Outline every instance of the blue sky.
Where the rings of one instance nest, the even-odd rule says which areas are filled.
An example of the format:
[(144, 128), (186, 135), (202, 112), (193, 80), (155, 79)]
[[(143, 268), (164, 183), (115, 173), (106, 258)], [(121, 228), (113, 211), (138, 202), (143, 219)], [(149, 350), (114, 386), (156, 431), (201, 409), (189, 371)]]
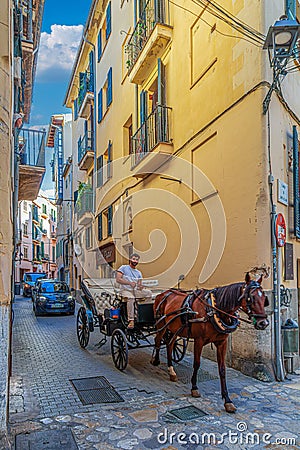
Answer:
[[(53, 0), (45, 0), (45, 4), (43, 20), (36, 75), (33, 92), (33, 100), (31, 114), (30, 126), (44, 126), (49, 124), (50, 118), (53, 114), (70, 112), (63, 104), (64, 99), (78, 45), (91, 3), (91, 0)], [(46, 160), (46, 167), (47, 171), (43, 185), (43, 189), (47, 189), (51, 188), (49, 161), (51, 160), (51, 153), (49, 150)]]

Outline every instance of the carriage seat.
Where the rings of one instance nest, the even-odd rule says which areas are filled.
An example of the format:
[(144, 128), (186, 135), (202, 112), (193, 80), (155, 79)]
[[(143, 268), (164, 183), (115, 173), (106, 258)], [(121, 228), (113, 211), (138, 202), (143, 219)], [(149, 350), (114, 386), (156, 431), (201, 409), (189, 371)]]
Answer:
[[(151, 280), (143, 279), (142, 282), (142, 286), (146, 289), (148, 289), (152, 291), (152, 300), (147, 299), (147, 297), (135, 299), (136, 303), (142, 303), (146, 304), (149, 303), (153, 304), (157, 293), (152, 290), (153, 287), (157, 287), (158, 285), (158, 280)], [(122, 301), (126, 301), (127, 299), (127, 297), (120, 294), (121, 295), (121, 299)], [(120, 285), (117, 283), (115, 284), (119, 286), (120, 289)]]
[(109, 309), (113, 307), (117, 296), (119, 295), (120, 291), (119, 287), (116, 283), (114, 278), (108, 278), (104, 279), (85, 279), (84, 281), (93, 298), (93, 302), (97, 315), (103, 315), (105, 309)]

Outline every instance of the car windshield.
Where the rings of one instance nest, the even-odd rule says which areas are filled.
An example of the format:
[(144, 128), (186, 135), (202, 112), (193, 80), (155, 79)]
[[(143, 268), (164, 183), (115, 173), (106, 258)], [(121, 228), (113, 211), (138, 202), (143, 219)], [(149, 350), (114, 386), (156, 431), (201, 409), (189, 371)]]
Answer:
[(46, 282), (41, 284), (41, 292), (46, 293), (67, 293), (69, 292), (69, 288), (67, 284), (62, 282)]
[(32, 274), (25, 274), (24, 279), (24, 281), (34, 282), (40, 278), (46, 278), (46, 274), (42, 273), (34, 273)]

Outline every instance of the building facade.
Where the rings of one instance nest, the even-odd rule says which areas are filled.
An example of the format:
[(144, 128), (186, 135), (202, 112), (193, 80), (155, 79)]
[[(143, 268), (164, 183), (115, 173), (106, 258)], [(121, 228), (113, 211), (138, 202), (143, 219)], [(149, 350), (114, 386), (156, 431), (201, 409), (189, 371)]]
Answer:
[[(179, 5), (166, 1), (99, 2), (95, 0), (92, 5), (74, 66), (65, 101), (73, 111), (72, 137), (78, 148), (77, 163), (82, 174), (81, 193), (75, 204), (75, 224), (73, 238), (78, 254), (77, 277), (108, 277), (134, 250), (141, 254), (141, 267), (144, 277), (158, 279), (161, 287), (176, 286), (179, 275), (184, 275), (182, 286), (188, 288), (203, 287), (210, 288), (242, 280), (250, 268), (264, 264), (272, 268), (272, 276), (264, 282), (264, 288), (273, 292), (273, 302), (268, 310), (271, 320), (270, 328), (260, 333), (246, 325), (229, 339), (228, 360), (232, 366), (254, 376), (267, 379), (274, 377), (273, 364), (282, 348), (274, 353), (275, 313), (284, 292), (291, 292), (293, 300), (289, 305), (282, 303), (279, 320), (283, 325), (288, 317), (299, 321), (298, 302), (300, 248), (298, 240), (299, 193), (297, 135), (300, 113), (297, 97), (300, 87), (298, 55), (296, 50), (288, 65), (288, 74), (280, 90), (273, 91), (267, 111), (263, 111), (263, 103), (273, 81), (267, 52), (263, 47), (268, 29), (283, 14), (299, 22), (299, 1), (234, 2), (226, 1), (221, 4), (183, 1)], [(282, 252), (274, 243), (272, 230), (276, 213), (282, 213), (288, 226), (287, 242)]]
[[(30, 150), (28, 136), (32, 136), (32, 132), (24, 137), (20, 132), (23, 122), (29, 122), (33, 86), (43, 10), (44, 0), (37, 0), (33, 2), (29, 0), (5, 0), (1, 3), (0, 14), (0, 96), (1, 100), (0, 113), (0, 149), (1, 159), (0, 180), (1, 190), (0, 233), (1, 250), (0, 261), (0, 281), (1, 333), (1, 376), (0, 387), (1, 391), (0, 410), (0, 436), (5, 435), (7, 418), (8, 402), (8, 383), (10, 359), (10, 314), (15, 280), (14, 269), (17, 258), (17, 245), (18, 241), (17, 224), (17, 218), (18, 200), (33, 200), (32, 196), (37, 195), (44, 172), (42, 138), (39, 141), (39, 147), (33, 156)], [(28, 171), (24, 170), (24, 166), (28, 166)], [(31, 170), (34, 165), (37, 171)]]

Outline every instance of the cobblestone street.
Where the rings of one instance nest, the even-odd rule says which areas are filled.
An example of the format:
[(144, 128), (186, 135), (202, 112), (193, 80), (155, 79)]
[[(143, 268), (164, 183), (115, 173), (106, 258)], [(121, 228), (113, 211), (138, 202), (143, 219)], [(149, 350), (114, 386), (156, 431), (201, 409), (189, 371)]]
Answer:
[[(238, 409), (236, 414), (230, 415), (225, 412), (221, 397), (216, 363), (203, 359), (199, 380), (201, 398), (193, 399), (190, 395), (190, 379), (192, 367), (192, 354), (187, 354), (183, 362), (176, 365), (179, 381), (175, 383), (169, 383), (166, 362), (163, 356), (161, 367), (150, 366), (151, 349), (132, 350), (129, 354), (129, 364), (125, 372), (120, 372), (113, 366), (109, 341), (99, 349), (94, 345), (101, 339), (98, 328), (93, 332), (86, 350), (81, 349), (77, 341), (76, 330), (76, 316), (34, 317), (31, 300), (17, 296), (14, 306), (13, 341), (13, 357), (10, 404), (10, 426), (12, 449), (69, 449), (74, 448), (85, 449), (169, 449), (250, 448), (300, 448), (299, 424), (300, 416), (300, 378), (296, 375), (289, 375), (289, 380), (283, 383), (263, 383), (245, 376), (229, 368), (227, 373), (229, 392)], [(83, 405), (70, 380), (99, 376), (106, 378), (125, 402)], [(169, 412), (192, 404), (204, 412), (205, 416), (186, 422), (177, 418)], [(37, 440), (38, 433), (48, 439), (48, 444), (28, 444), (25, 438), (31, 435)], [(70, 434), (74, 447), (63, 438), (65, 432)], [(62, 440), (50, 441), (55, 434)]]

